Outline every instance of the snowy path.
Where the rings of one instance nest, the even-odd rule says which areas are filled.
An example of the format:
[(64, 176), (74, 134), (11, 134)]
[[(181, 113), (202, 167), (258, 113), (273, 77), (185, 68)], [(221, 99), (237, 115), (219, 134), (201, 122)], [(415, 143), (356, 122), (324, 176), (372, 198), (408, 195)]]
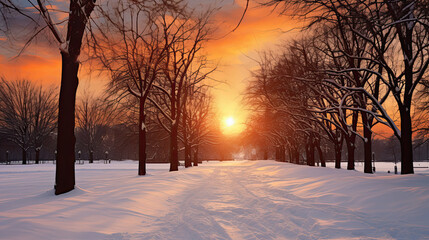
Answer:
[[(429, 175), (400, 176), (391, 174), (367, 175), (351, 171), (307, 167), (269, 161), (206, 163), (197, 168), (183, 169), (176, 173), (169, 173), (162, 169), (151, 170), (149, 176), (137, 177), (134, 163), (82, 167), (78, 169), (79, 189), (62, 196), (53, 196), (51, 191), (43, 192), (43, 186), (52, 170), (48, 168), (26, 174), (0, 169), (0, 239), (280, 239), (429, 239)], [(7, 196), (2, 190), (13, 192), (9, 185), (24, 189), (20, 196)], [(33, 175), (34, 181), (27, 179)], [(30, 196), (24, 195), (26, 190)]]

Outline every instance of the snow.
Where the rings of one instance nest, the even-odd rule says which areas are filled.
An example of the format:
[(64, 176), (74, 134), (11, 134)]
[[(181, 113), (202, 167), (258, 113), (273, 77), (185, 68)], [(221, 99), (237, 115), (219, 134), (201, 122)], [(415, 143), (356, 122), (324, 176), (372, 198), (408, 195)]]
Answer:
[[(411, 175), (386, 174), (388, 169), (394, 170), (392, 163), (376, 163), (377, 174), (369, 174), (341, 169), (302, 166), (271, 161), (236, 161), (204, 163), (200, 166), (169, 173), (167, 164), (148, 164), (148, 176), (137, 176), (137, 163), (131, 161), (107, 163), (76, 165), (77, 190), (56, 197), (52, 189), (55, 173), (55, 165), (49, 164), (21, 166), (0, 165), (0, 239), (423, 239), (429, 237), (429, 168), (419, 168), (417, 174)], [(428, 162), (416, 164), (428, 166)], [(357, 164), (356, 168), (361, 169), (361, 164)]]

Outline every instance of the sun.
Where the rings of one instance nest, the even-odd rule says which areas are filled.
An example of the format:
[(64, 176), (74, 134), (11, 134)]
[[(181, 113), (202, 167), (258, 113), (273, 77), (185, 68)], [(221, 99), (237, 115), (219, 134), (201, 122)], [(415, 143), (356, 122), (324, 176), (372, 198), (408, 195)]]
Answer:
[(232, 117), (227, 117), (225, 120), (225, 126), (228, 127), (232, 127), (235, 123), (235, 119)]
[(234, 118), (236, 117), (229, 115), (231, 116), (226, 116), (222, 119), (221, 130), (223, 134), (229, 135), (233, 135), (241, 133), (244, 129), (244, 125), (241, 120), (240, 118)]

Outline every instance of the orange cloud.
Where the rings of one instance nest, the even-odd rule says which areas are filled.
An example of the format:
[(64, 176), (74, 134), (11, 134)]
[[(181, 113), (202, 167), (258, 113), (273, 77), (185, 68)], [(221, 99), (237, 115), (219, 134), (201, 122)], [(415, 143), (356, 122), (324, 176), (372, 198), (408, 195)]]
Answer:
[(57, 58), (50, 58), (42, 57), (34, 55), (22, 55), (19, 57), (11, 60), (4, 56), (0, 55), (0, 72), (3, 77), (10, 79), (26, 79), (42, 83), (60, 85), (61, 67), (60, 57), (59, 53)]

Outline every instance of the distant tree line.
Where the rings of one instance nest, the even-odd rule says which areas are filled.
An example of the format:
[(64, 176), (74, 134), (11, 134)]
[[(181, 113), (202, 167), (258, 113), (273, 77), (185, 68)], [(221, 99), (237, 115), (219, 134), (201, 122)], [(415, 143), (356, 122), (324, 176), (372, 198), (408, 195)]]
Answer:
[[(271, 1), (265, 4), (281, 7), (284, 14), (290, 14), (307, 21), (308, 25), (303, 31), (302, 36), (283, 45), (283, 51), (275, 54), (268, 52), (261, 54), (258, 70), (253, 72), (253, 78), (247, 92), (248, 104), (254, 109), (253, 122), (258, 126), (250, 125), (258, 134), (276, 147), (277, 159), (284, 161), (286, 151), (292, 162), (299, 163), (301, 151), (305, 152), (305, 160), (308, 165), (315, 166), (315, 151), (319, 156), (324, 167), (323, 142), (330, 141), (335, 152), (335, 167), (340, 169), (343, 143), (347, 152), (347, 169), (351, 170), (355, 169), (355, 159), (356, 141), (361, 140), (364, 146), (364, 173), (372, 173), (371, 161), (372, 155), (373, 127), (377, 124), (384, 124), (390, 128), (400, 144), (401, 174), (413, 173), (413, 133), (427, 131), (427, 122), (417, 120), (427, 118), (427, 87), (429, 56), (429, 6), (428, 1)], [(394, 109), (386, 106), (389, 100), (395, 103)], [(393, 116), (397, 111), (400, 117), (397, 121)], [(420, 92), (420, 98), (412, 98)], [(419, 124), (416, 128), (412, 123)]]

